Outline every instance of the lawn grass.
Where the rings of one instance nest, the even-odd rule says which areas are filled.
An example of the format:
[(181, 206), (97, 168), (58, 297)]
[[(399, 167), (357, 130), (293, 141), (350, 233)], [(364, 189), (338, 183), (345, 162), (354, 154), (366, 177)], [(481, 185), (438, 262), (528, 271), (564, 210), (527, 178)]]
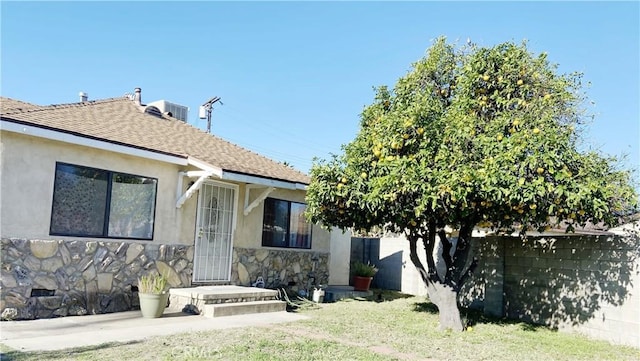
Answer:
[(640, 360), (640, 350), (611, 344), (523, 323), (485, 318), (476, 312), (465, 312), (472, 329), (462, 333), (436, 331), (438, 317), (434, 306), (423, 298), (405, 296), (395, 293), (384, 292), (381, 301), (363, 300), (348, 300), (297, 311), (311, 317), (306, 320), (285, 324), (181, 334), (125, 344), (110, 344), (52, 352), (19, 352), (3, 348), (2, 360), (243, 360), (519, 360)]

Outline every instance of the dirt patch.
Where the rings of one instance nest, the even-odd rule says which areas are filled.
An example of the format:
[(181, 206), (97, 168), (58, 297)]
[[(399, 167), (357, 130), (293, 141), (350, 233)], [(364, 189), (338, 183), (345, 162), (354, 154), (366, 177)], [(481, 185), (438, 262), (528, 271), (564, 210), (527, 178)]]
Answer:
[(439, 361), (431, 358), (423, 358), (417, 355), (399, 352), (393, 348), (386, 345), (379, 345), (369, 346), (363, 343), (351, 341), (329, 335), (313, 332), (309, 329), (296, 327), (295, 328), (279, 326), (274, 327), (272, 325), (269, 329), (273, 329), (296, 336), (300, 336), (316, 340), (333, 342), (352, 347), (356, 347), (366, 349), (380, 355), (389, 356), (402, 360), (413, 361)]

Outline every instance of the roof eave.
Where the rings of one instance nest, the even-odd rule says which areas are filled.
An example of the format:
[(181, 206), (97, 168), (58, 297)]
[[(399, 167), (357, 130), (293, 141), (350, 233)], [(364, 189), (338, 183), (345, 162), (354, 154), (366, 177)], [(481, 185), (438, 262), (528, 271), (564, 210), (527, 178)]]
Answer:
[(168, 153), (127, 144), (98, 138), (75, 132), (30, 123), (6, 117), (0, 117), (0, 130), (51, 140), (103, 150), (153, 160), (184, 166), (191, 165), (210, 173), (218, 179), (250, 184), (293, 190), (307, 190), (307, 184), (300, 182), (271, 178), (258, 175), (247, 174), (225, 170), (209, 163), (193, 157)]
[(80, 133), (71, 132), (49, 127), (40, 126), (4, 117), (0, 118), (0, 130), (51, 140), (103, 150), (169, 163), (180, 165), (188, 165), (188, 157), (180, 155), (156, 151), (134, 146), (128, 144), (115, 142), (84, 135)]
[(307, 185), (303, 183), (283, 180), (274, 179), (253, 175), (244, 174), (225, 170), (223, 170), (221, 179), (226, 180), (243, 183), (260, 185), (268, 187), (272, 187), (284, 189), (295, 190), (307, 190)]

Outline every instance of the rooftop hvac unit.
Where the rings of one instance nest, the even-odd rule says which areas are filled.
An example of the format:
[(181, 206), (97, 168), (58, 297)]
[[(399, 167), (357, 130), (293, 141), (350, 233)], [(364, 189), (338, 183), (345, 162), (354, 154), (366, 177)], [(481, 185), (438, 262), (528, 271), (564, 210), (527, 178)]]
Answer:
[(159, 100), (147, 104), (147, 106), (154, 106), (159, 109), (162, 113), (166, 114), (167, 113), (171, 113), (171, 116), (182, 121), (187, 122), (188, 116), (188, 112), (189, 108), (185, 106), (169, 102), (165, 100)]

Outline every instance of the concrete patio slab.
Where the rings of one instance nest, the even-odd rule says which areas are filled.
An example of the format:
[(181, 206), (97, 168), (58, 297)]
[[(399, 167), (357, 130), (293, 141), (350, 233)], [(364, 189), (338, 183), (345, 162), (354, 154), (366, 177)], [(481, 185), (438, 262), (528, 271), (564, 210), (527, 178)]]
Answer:
[(152, 337), (190, 332), (241, 327), (262, 326), (271, 324), (291, 322), (309, 318), (307, 316), (286, 312), (273, 312), (261, 314), (250, 314), (224, 317), (220, 318), (210, 318), (166, 310), (161, 318), (147, 319), (142, 317), (140, 311), (132, 311), (107, 314), (63, 317), (59, 318), (21, 321), (6, 321), (0, 322), (0, 343), (20, 351), (46, 351), (96, 345), (111, 342), (127, 342), (141, 340)]

